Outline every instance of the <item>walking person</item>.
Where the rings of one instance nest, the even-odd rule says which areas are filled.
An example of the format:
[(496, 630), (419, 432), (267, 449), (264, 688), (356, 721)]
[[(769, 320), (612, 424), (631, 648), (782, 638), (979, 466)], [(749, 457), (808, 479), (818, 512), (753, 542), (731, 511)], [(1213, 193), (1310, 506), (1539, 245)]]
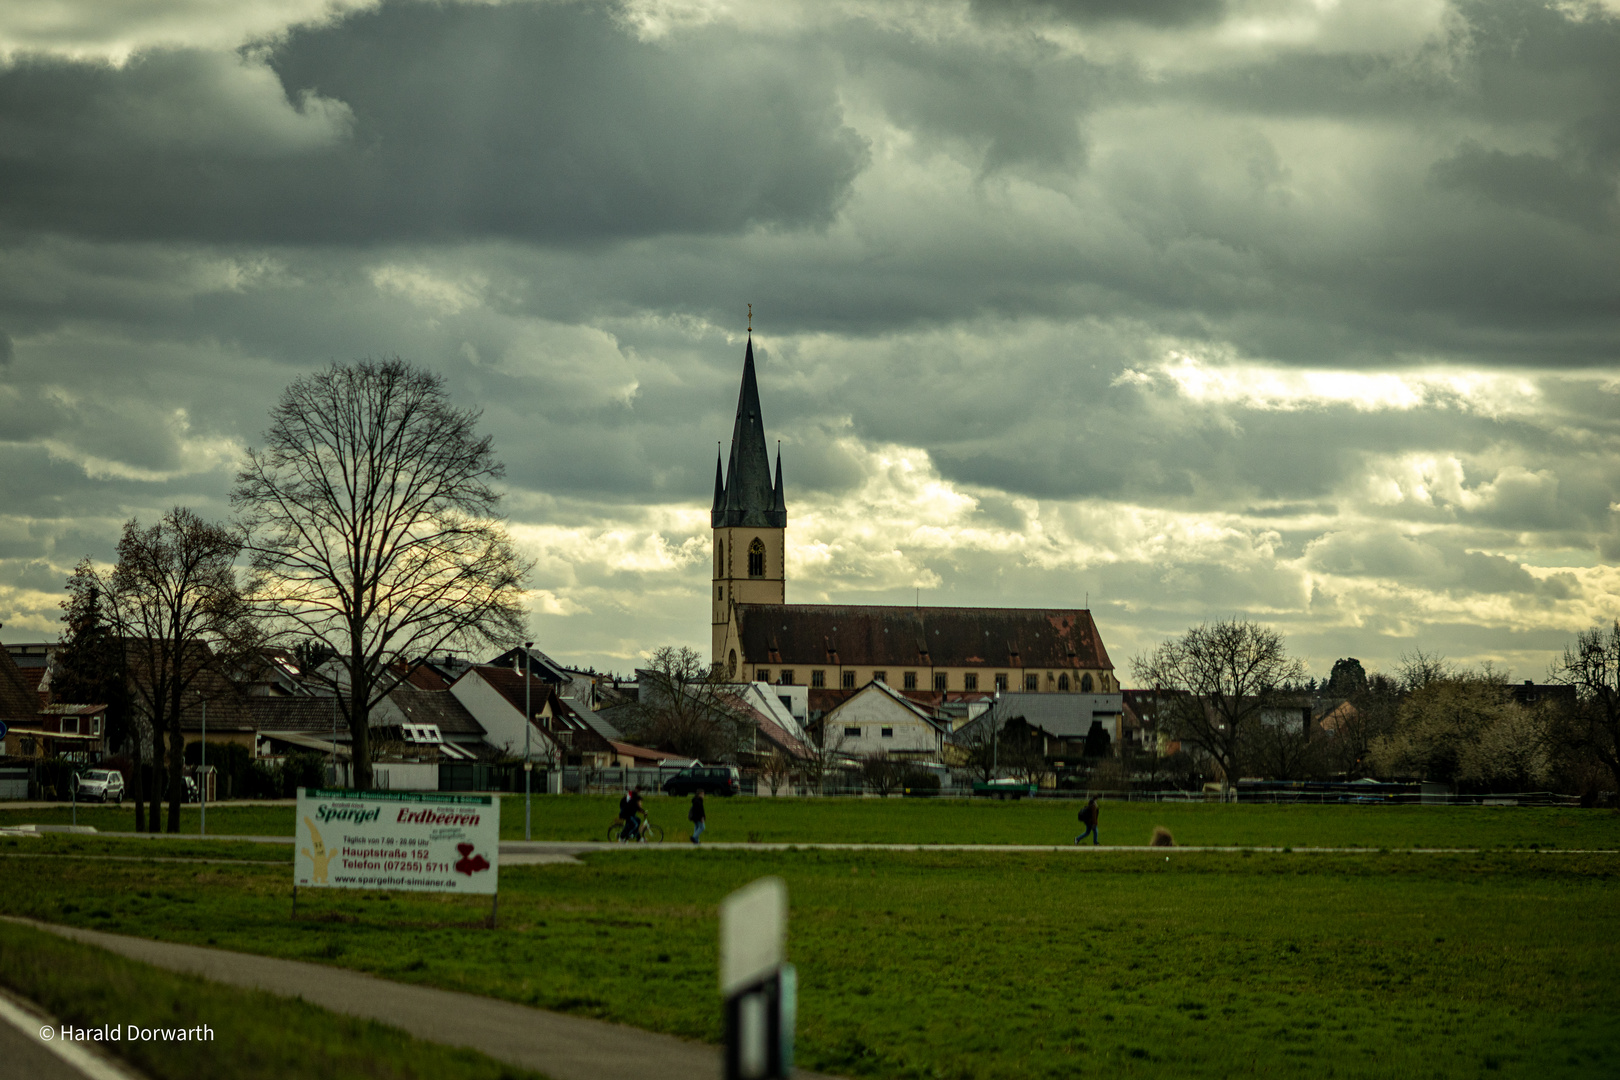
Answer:
[(1080, 844), (1087, 835), (1092, 836), (1094, 846), (1100, 843), (1098, 829), (1099, 810), (1096, 798), (1092, 797), (1079, 813), (1078, 819), (1085, 827), (1085, 831), (1075, 838), (1075, 845)]
[(694, 845), (700, 844), (700, 838), (706, 827), (706, 813), (703, 792), (700, 790), (693, 793), (691, 805), (689, 809), (688, 818), (694, 825), (691, 841)]

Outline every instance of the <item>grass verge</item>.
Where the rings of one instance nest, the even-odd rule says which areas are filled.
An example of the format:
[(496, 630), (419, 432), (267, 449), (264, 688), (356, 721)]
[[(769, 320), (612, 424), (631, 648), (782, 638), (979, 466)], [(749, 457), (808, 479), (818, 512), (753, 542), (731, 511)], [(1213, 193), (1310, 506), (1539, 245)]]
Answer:
[(161, 970), (31, 928), (0, 922), (0, 983), (40, 1005), (62, 1022), (89, 1028), (112, 1024), (165, 1028), (187, 1028), (206, 1024), (215, 1033), (212, 1041), (156, 1043), (121, 1040), (103, 1045), (156, 1080), (307, 1080), (326, 1077), (385, 1080), (544, 1080), (538, 1074), (508, 1066), (480, 1054), (418, 1040), (397, 1029), (371, 1021), (342, 1016), (301, 1001), (225, 986)]
[(0, 883), (0, 910), (102, 929), (325, 963), (713, 1041), (719, 1039), (715, 906), (727, 892), (767, 872), (787, 879), (792, 903), (789, 951), (801, 970), (800, 1055), (803, 1066), (856, 1076), (926, 1078), (1066, 1077), (1099, 1071), (1123, 1077), (1585, 1077), (1620, 1073), (1612, 1032), (1620, 1014), (1620, 856), (1507, 853), (1474, 856), (1118, 853), (1101, 860), (1060, 853), (713, 851), (672, 854), (615, 849), (576, 864), (502, 870), (500, 931), (481, 930), (484, 902), (438, 895), (323, 891), (300, 897), (300, 921), (289, 920), (287, 870), (253, 865), (129, 864), (70, 860), (9, 860)]

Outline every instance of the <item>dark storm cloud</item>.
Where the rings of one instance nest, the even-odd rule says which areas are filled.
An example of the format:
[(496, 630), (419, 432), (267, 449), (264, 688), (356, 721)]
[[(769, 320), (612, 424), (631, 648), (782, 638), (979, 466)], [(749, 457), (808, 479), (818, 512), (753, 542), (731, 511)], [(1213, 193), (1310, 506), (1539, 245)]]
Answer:
[(970, 7), (975, 15), (990, 21), (1051, 19), (1084, 25), (1112, 22), (1133, 22), (1163, 27), (1210, 22), (1219, 19), (1226, 7), (1224, 0), (971, 0)]
[[(464, 6), (393, 2), (375, 10), (300, 29), (240, 62), (185, 50), (142, 53), (122, 68), (29, 56), (0, 73), (0, 222), (96, 237), (323, 243), (500, 236), (566, 243), (680, 232), (733, 232), (754, 224), (813, 226), (828, 222), (866, 158), (864, 144), (842, 124), (827, 65), (814, 56), (772, 51), (718, 26), (669, 44), (639, 42), (614, 20), (611, 9), (593, 5)], [(261, 56), (276, 77), (258, 79)]]

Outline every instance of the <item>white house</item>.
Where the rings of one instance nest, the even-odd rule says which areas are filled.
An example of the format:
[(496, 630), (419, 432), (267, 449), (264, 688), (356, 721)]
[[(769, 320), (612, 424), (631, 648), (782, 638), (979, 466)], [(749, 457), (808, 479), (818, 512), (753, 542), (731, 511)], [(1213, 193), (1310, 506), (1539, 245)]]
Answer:
[(824, 745), (849, 755), (859, 757), (882, 751), (897, 757), (934, 761), (939, 761), (947, 727), (921, 706), (905, 697), (881, 680), (875, 680), (823, 717)]

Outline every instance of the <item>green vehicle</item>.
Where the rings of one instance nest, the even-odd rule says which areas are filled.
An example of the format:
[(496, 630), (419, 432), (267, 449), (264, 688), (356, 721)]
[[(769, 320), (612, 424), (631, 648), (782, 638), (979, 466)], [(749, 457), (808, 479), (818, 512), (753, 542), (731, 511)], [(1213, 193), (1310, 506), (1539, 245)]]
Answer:
[(977, 796), (985, 796), (1000, 799), (1020, 799), (1027, 795), (1034, 796), (1038, 789), (1036, 784), (1016, 780), (1012, 778), (1000, 778), (987, 782), (975, 781), (972, 787), (972, 795)]

